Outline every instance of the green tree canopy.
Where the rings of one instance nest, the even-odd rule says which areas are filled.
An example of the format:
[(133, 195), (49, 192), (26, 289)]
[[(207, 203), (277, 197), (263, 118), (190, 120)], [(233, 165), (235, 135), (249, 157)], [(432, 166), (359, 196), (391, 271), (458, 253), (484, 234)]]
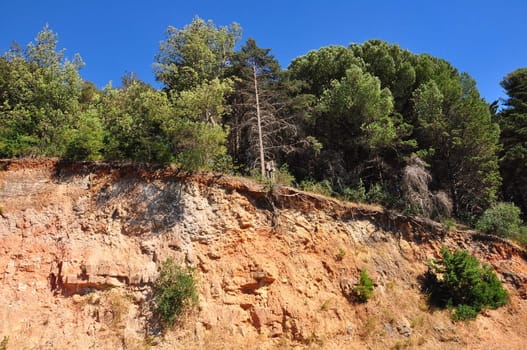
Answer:
[(506, 200), (510, 200), (520, 207), (523, 213), (523, 217), (527, 218), (527, 68), (520, 68), (510, 73), (502, 80), (501, 84), (508, 96), (505, 102), (503, 110), (499, 113), (497, 119), (502, 130), (500, 140), (503, 146), (500, 168), (503, 179), (503, 193)]
[(64, 50), (57, 50), (58, 36), (46, 25), (37, 35), (33, 42), (29, 43), (23, 51), (17, 44), (0, 58), (0, 84), (2, 88), (0, 99), (0, 156), (20, 156), (32, 154), (49, 155), (63, 155), (67, 144), (71, 129), (76, 129), (78, 120), (76, 116), (79, 111), (79, 98), (83, 83), (78, 71), (83, 65), (82, 59), (76, 54), (71, 62), (64, 58)]
[(218, 27), (211, 21), (205, 21), (197, 16), (190, 24), (181, 29), (169, 26), (166, 32), (167, 39), (160, 44), (160, 50), (155, 59), (155, 71), (156, 79), (164, 84), (166, 89), (180, 91), (190, 89), (206, 80), (210, 80), (223, 77), (224, 72), (227, 67), (235, 46), (241, 35), (241, 27), (236, 23), (223, 27)]
[(104, 89), (98, 107), (105, 131), (105, 145), (104, 154), (105, 158), (114, 160), (127, 159), (149, 162), (164, 162), (170, 159), (167, 141), (161, 127), (173, 114), (173, 110), (167, 95), (164, 91), (159, 91), (140, 81), (133, 81), (119, 89), (108, 86)]

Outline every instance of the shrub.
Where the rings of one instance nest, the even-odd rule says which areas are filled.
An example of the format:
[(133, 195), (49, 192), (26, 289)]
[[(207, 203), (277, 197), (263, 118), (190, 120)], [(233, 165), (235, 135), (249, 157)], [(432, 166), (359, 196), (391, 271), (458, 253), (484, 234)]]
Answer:
[(316, 181), (311, 179), (307, 179), (303, 181), (299, 185), (302, 190), (317, 193), (328, 197), (332, 195), (333, 193), (333, 189), (331, 184), (329, 180), (324, 180), (320, 182), (316, 182)]
[(462, 304), (458, 306), (452, 316), (452, 319), (457, 321), (458, 320), (466, 320), (474, 318), (477, 316), (478, 312), (474, 307), (467, 305)]
[(342, 192), (343, 194), (344, 199), (350, 201), (362, 202), (366, 201), (366, 190), (363, 182), (360, 178), (359, 182), (356, 187), (348, 187), (344, 188)]
[(361, 269), (360, 274), (360, 279), (359, 284), (355, 286), (353, 291), (356, 298), (359, 302), (364, 303), (368, 301), (372, 297), (373, 293), (373, 282), (367, 273), (366, 269)]
[(387, 207), (396, 207), (400, 204), (398, 198), (392, 194), (390, 192), (383, 184), (379, 183), (374, 183), (376, 184), (371, 185), (368, 190), (366, 194), (366, 203), (377, 204)]
[(280, 168), (278, 168), (274, 175), (274, 182), (281, 185), (289, 186), (293, 184), (295, 180), (295, 177), (290, 173), (288, 164), (284, 163)]
[(525, 225), (520, 228), (520, 232), (517, 236), (513, 237), (517, 242), (527, 247), (527, 225), (526, 227)]
[(346, 254), (346, 250), (341, 247), (340, 249), (339, 247), (337, 254), (335, 255), (335, 259), (338, 261), (342, 261), (344, 258)]
[(79, 160), (97, 160), (101, 158), (101, 151), (104, 147), (103, 140), (104, 131), (99, 117), (95, 111), (91, 110), (81, 114), (78, 122), (79, 124), (78, 129), (67, 132), (67, 143), (64, 158), (68, 160), (78, 161)]
[(107, 295), (106, 302), (109, 310), (112, 316), (109, 326), (116, 330), (124, 328), (125, 326), (124, 322), (130, 306), (129, 301), (126, 296), (121, 294), (115, 290), (111, 290)]
[(218, 173), (233, 175), (237, 173), (239, 170), (239, 166), (236, 166), (233, 161), (231, 156), (227, 154), (220, 154), (215, 157), (212, 162), (211, 170)]
[(446, 218), (448, 219), (443, 219), (441, 222), (445, 231), (450, 232), (455, 229), (456, 225), (456, 222), (454, 218)]
[(189, 268), (184, 268), (175, 264), (172, 259), (168, 259), (162, 264), (159, 277), (154, 283), (153, 290), (155, 305), (154, 311), (166, 325), (170, 326), (189, 308), (197, 304), (198, 300), (197, 289), (197, 284), (194, 275), (193, 269)]
[(476, 224), (476, 229), (489, 233), (494, 233), (503, 237), (510, 237), (519, 233), (523, 223), (520, 217), (522, 211), (512, 203), (497, 203), (485, 211)]
[(7, 348), (8, 343), (9, 339), (9, 337), (8, 336), (4, 336), (1, 342), (0, 343), (0, 350), (6, 350)]
[(504, 288), (490, 265), (485, 264), (481, 265), (477, 258), (465, 251), (457, 250), (453, 253), (444, 247), (441, 249), (442, 259), (436, 262), (432, 261), (429, 265), (430, 269), (427, 273), (426, 288), (430, 293), (429, 303), (442, 307), (452, 307), (456, 308), (452, 318), (461, 320), (474, 317), (484, 308), (496, 308), (506, 304), (508, 300), (508, 293)]

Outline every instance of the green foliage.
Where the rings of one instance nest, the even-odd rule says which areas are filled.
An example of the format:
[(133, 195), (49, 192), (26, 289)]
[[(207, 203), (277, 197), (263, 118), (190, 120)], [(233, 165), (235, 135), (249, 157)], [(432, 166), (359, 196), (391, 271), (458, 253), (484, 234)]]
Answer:
[(197, 16), (190, 24), (181, 29), (169, 26), (166, 31), (167, 39), (160, 44), (160, 50), (156, 57), (155, 73), (157, 80), (163, 83), (168, 90), (182, 91), (191, 89), (206, 80), (210, 81), (223, 76), (229, 59), (237, 42), (241, 35), (241, 29), (239, 25), (234, 23), (227, 27), (218, 27), (211, 21), (205, 21)]
[[(481, 99), (475, 87), (475, 82), (465, 74), (460, 75), (451, 67), (445, 64), (439, 63), (438, 68), (444, 71), (441, 74), (424, 83), (415, 90), (412, 95), (413, 113), (417, 118), (417, 140), (422, 148), (435, 150), (430, 160), (432, 174), (441, 184), (442, 188), (449, 189), (453, 200), (455, 214), (466, 220), (478, 215), (496, 199), (496, 192), (501, 180), (499, 176), (497, 158), (499, 127), (492, 121), (488, 106)], [(464, 142), (470, 139), (471, 143)]]
[(389, 192), (384, 188), (382, 184), (376, 183), (369, 188), (366, 194), (366, 200), (368, 203), (372, 203), (389, 206), (393, 201), (393, 199)]
[(364, 303), (368, 301), (373, 295), (374, 285), (373, 287), (373, 282), (367, 273), (366, 269), (361, 269), (360, 273), (360, 277), (359, 284), (354, 287), (353, 292), (355, 297), (359, 302)]
[(412, 54), (408, 51), (402, 49), (396, 45), (390, 44), (381, 40), (369, 40), (362, 44), (352, 44), (349, 49), (356, 57), (361, 59), (364, 63), (365, 69), (371, 74), (379, 78), (383, 86), (389, 89), (392, 93), (395, 99), (396, 105), (403, 105), (407, 97), (411, 92), (412, 88), (415, 84), (417, 76)]
[[(307, 107), (306, 120), (307, 130), (323, 144), (323, 152), (313, 168), (316, 175), (306, 174), (318, 179), (329, 178), (341, 188), (346, 188), (362, 179), (367, 188), (381, 182), (391, 197), (400, 198), (400, 175), (408, 158), (415, 153), (430, 165), (431, 186), (435, 191), (444, 193), (453, 201), (453, 214), (466, 220), (478, 216), (495, 201), (500, 181), (497, 159), (499, 129), (492, 119), (487, 104), (480, 97), (473, 80), (466, 74), (461, 74), (446, 61), (426, 55), (417, 55), (379, 40), (371, 40), (361, 44), (353, 44), (349, 48), (331, 47), (313, 51), (295, 60), (289, 68), (291, 77), (302, 81), (301, 93), (312, 96), (316, 102)], [(398, 205), (398, 201), (389, 201)]]
[(521, 227), (523, 223), (520, 216), (521, 211), (518, 207), (511, 203), (504, 203), (500, 202), (485, 211), (476, 224), (476, 229), (489, 233), (493, 233), (503, 237), (510, 237), (516, 235), (521, 232)]
[(361, 128), (368, 129), (374, 123), (389, 115), (393, 109), (393, 103), (391, 94), (389, 90), (381, 88), (379, 79), (364, 72), (357, 66), (352, 66), (346, 72), (345, 76), (340, 80), (336, 80), (332, 81), (330, 88), (325, 90), (318, 105), (318, 109), (322, 114), (320, 118), (327, 118), (336, 119), (334, 122), (340, 121), (348, 125), (355, 131), (356, 135), (365, 138), (362, 142), (366, 142), (367, 136), (360, 132)]
[(456, 223), (455, 219), (451, 218), (448, 218), (441, 221), (441, 222), (445, 231), (450, 232), (456, 227)]
[(288, 164), (284, 162), (277, 170), (274, 175), (274, 181), (275, 183), (287, 186), (291, 186), (295, 181), (295, 177), (290, 173)]
[(354, 187), (347, 187), (343, 189), (342, 194), (344, 199), (349, 201), (364, 202), (365, 202), (367, 198), (366, 189), (362, 180), (363, 179), (359, 179), (359, 182), (357, 186), (353, 188)]
[(166, 136), (161, 130), (163, 123), (173, 114), (166, 92), (157, 91), (148, 85), (139, 81), (131, 81), (118, 90), (108, 86), (104, 89), (101, 98), (101, 102), (98, 106), (105, 132), (104, 139), (104, 157), (113, 160), (125, 159), (138, 161), (163, 163), (169, 160)]
[[(155, 59), (155, 76), (165, 87), (161, 91), (141, 82), (132, 74), (124, 78), (121, 88), (107, 87), (101, 91), (78, 75), (83, 63), (77, 54), (69, 61), (58, 47), (57, 35), (46, 26), (26, 48), (14, 46), (0, 57), (0, 157), (57, 156), (72, 160), (127, 160), (164, 164), (175, 162), (187, 170), (209, 169), (233, 172), (235, 167), (249, 170), (271, 158), (278, 164), (288, 164), (291, 172), (307, 188), (328, 195), (336, 191), (351, 200), (374, 202), (437, 218), (453, 216), (470, 224), (496, 201), (503, 176), (503, 198), (516, 204), (525, 214), (527, 206), (527, 147), (525, 130), (527, 125), (527, 69), (519, 69), (507, 75), (501, 83), (509, 97), (500, 113), (481, 98), (472, 77), (461, 73), (446, 61), (427, 55), (417, 55), (381, 40), (372, 40), (347, 47), (331, 46), (312, 51), (294, 60), (285, 73), (269, 49), (260, 48), (252, 38), (235, 51), (241, 32), (238, 24), (222, 27), (196, 17), (191, 23), (181, 29), (169, 27)], [(401, 185), (407, 162), (413, 155), (418, 155), (428, 164), (426, 184), (432, 191), (410, 198)], [(279, 171), (275, 173), (277, 182), (291, 183), (293, 175)], [(441, 199), (445, 210), (439, 213), (434, 206)], [(521, 232), (515, 239), (527, 240)]]
[(324, 90), (330, 88), (332, 81), (341, 79), (345, 74), (346, 70), (353, 65), (362, 67), (363, 64), (360, 59), (354, 56), (352, 52), (346, 48), (341, 46), (328, 46), (320, 49), (311, 51), (305, 55), (297, 58), (293, 61), (288, 69), (290, 76), (294, 79), (302, 80), (306, 82), (303, 87), (303, 93), (312, 94), (318, 96), (322, 94)]
[(523, 218), (527, 219), (527, 139), (526, 135), (527, 127), (527, 68), (520, 68), (508, 74), (503, 80), (501, 84), (508, 96), (502, 111), (497, 114), (496, 119), (500, 125), (501, 131), (500, 140), (504, 149), (500, 152), (501, 159), (500, 166), (500, 171), (503, 178), (503, 191), (505, 200), (510, 201), (517, 205), (523, 211)]
[(482, 264), (476, 258), (465, 251), (457, 250), (453, 253), (444, 247), (441, 249), (442, 259), (438, 261), (433, 261), (429, 264), (430, 269), (427, 275), (426, 287), (429, 293), (429, 300), (431, 304), (441, 307), (455, 307), (456, 311), (452, 314), (454, 319), (465, 319), (471, 316), (476, 316), (483, 308), (496, 308), (505, 305), (508, 301), (508, 293), (504, 288), (490, 265)]
[(102, 156), (101, 152), (104, 146), (103, 141), (104, 132), (102, 126), (101, 120), (98, 115), (96, 110), (92, 109), (80, 114), (77, 129), (71, 131), (71, 135), (67, 138), (69, 139), (64, 157), (71, 160), (99, 160)]
[(239, 168), (233, 162), (232, 158), (229, 154), (221, 153), (216, 156), (212, 161), (212, 165), (210, 169), (212, 171), (218, 173), (233, 175), (238, 174)]
[(305, 191), (317, 193), (328, 197), (333, 195), (333, 189), (331, 184), (329, 180), (325, 180), (318, 182), (312, 179), (307, 179), (302, 181), (299, 185), (300, 188)]
[(182, 91), (176, 94), (174, 100), (175, 112), (179, 117), (188, 119), (193, 121), (209, 123), (214, 126), (221, 122), (222, 117), (230, 110), (225, 104), (225, 96), (233, 91), (233, 81), (230, 79), (221, 80), (216, 78), (210, 81), (206, 80), (191, 89)]
[(216, 161), (223, 163), (226, 152), (225, 143), (227, 131), (220, 126), (212, 126), (202, 122), (197, 122), (181, 119), (171, 119), (163, 127), (172, 145), (172, 150), (175, 155), (175, 160), (185, 171), (209, 170), (214, 169), (216, 165)]
[(523, 225), (520, 229), (520, 230), (519, 234), (512, 237), (513, 240), (526, 247), (527, 247), (527, 226), (525, 225)]
[(466, 320), (475, 318), (478, 314), (478, 311), (473, 307), (468, 305), (462, 304), (457, 307), (452, 315), (452, 319), (456, 321), (462, 320)]
[(153, 293), (155, 304), (154, 311), (166, 325), (170, 326), (189, 308), (197, 304), (198, 300), (197, 285), (194, 275), (194, 271), (189, 268), (184, 268), (175, 264), (172, 259), (168, 259), (162, 264), (159, 277), (154, 283), (153, 288)]
[(64, 50), (57, 50), (57, 35), (46, 26), (37, 35), (33, 42), (29, 43), (24, 51), (19, 48), (10, 50), (0, 58), (0, 84), (2, 92), (0, 96), (0, 156), (26, 156), (31, 155), (62, 156), (69, 141), (70, 131), (74, 126), (80, 106), (78, 100), (81, 92), (82, 80), (78, 72), (83, 65), (81, 58), (76, 54), (71, 62), (64, 58)]

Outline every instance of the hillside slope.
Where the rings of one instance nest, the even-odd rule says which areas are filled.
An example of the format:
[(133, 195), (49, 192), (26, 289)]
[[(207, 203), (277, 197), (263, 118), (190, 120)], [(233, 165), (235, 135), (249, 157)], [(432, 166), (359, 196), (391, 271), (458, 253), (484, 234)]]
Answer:
[[(346, 203), (288, 188), (275, 188), (271, 191), (249, 180), (202, 174), (187, 176), (168, 169), (152, 169), (91, 163), (67, 165), (50, 160), (7, 161), (0, 162), (0, 340), (8, 336), (7, 349), (224, 349), (273, 349), (277, 348), (372, 349), (408, 348), (431, 349), (522, 349), (527, 347), (527, 255), (524, 250), (494, 237), (459, 231), (443, 232), (439, 224), (384, 211), (379, 208)], [(486, 311), (474, 321), (453, 323), (447, 310), (429, 310), (419, 282), (429, 259), (438, 257), (442, 244), (452, 248), (464, 248), (494, 266), (511, 295), (511, 302), (501, 309)], [(153, 337), (158, 331), (149, 311), (150, 284), (156, 277), (159, 263), (172, 256), (178, 263), (196, 266), (200, 298), (199, 306), (170, 331)], [(364, 267), (376, 283), (373, 298), (366, 304), (351, 303), (346, 296)]]

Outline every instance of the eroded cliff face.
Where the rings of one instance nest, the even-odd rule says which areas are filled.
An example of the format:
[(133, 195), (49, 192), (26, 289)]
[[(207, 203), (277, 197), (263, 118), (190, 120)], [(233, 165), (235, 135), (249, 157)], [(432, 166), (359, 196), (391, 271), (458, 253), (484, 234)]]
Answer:
[[(8, 335), (8, 349), (139, 349), (210, 348), (270, 349), (281, 348), (374, 349), (398, 348), (447, 349), (522, 349), (527, 347), (527, 256), (523, 250), (494, 238), (466, 232), (443, 232), (439, 224), (383, 211), (379, 208), (348, 204), (287, 188), (269, 189), (246, 180), (212, 175), (187, 176), (167, 169), (156, 170), (93, 163), (64, 165), (51, 160), (0, 162), (0, 340)], [(418, 280), (425, 271), (428, 259), (437, 258), (442, 244), (466, 249), (494, 266), (511, 295), (511, 303), (499, 309), (487, 311), (471, 322), (452, 323), (447, 311), (429, 310)], [(170, 331), (158, 335), (149, 310), (150, 284), (156, 278), (159, 265), (170, 256), (180, 263), (196, 266), (200, 297), (199, 306)], [(366, 269), (375, 282), (374, 297), (366, 304), (351, 303), (346, 293), (357, 281), (361, 268)]]

